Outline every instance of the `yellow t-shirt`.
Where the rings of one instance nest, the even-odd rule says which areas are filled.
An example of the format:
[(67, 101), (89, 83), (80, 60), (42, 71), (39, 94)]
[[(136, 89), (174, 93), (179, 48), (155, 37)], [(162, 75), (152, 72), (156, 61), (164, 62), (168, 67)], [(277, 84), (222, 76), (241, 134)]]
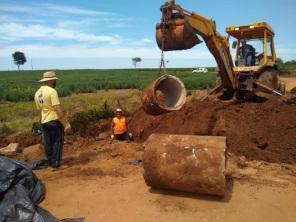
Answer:
[(41, 110), (41, 123), (45, 123), (53, 120), (57, 120), (58, 118), (57, 113), (54, 111), (53, 106), (57, 105), (61, 104), (60, 103), (57, 92), (54, 88), (47, 86), (41, 86), (39, 90), (35, 93), (35, 100), (36, 106), (38, 110)]

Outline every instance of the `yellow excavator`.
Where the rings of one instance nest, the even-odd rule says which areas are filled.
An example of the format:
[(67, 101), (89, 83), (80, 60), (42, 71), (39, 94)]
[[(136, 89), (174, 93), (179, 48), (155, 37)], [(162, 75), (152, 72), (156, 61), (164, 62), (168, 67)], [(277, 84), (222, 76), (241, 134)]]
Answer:
[[(268, 23), (264, 22), (258, 22), (247, 25), (239, 26), (230, 26), (226, 28), (227, 37), (221, 35), (216, 29), (216, 25), (215, 21), (204, 17), (196, 13), (187, 11), (177, 4), (173, 0), (169, 0), (160, 7), (162, 14), (161, 22), (156, 27), (156, 38), (159, 48), (163, 51), (182, 50), (189, 49), (202, 42), (198, 36), (202, 38), (206, 44), (209, 50), (216, 60), (220, 82), (209, 94), (217, 93), (222, 90), (228, 95), (235, 96), (239, 100), (244, 100), (247, 94), (255, 95), (259, 92), (269, 93), (281, 96), (285, 94), (285, 86), (279, 79), (278, 71), (276, 63), (276, 56), (274, 44), (274, 31)], [(230, 39), (234, 39), (232, 47), (236, 52), (233, 60), (230, 51), (229, 43)]]
[[(230, 26), (226, 28), (227, 38), (216, 32), (216, 22), (193, 12), (189, 12), (171, 0), (161, 6), (162, 18), (156, 29), (156, 37), (157, 43), (162, 52), (167, 51), (189, 49), (202, 42), (198, 36), (202, 38), (217, 62), (219, 76), (221, 81), (210, 93), (216, 93), (223, 90), (223, 95), (242, 101), (254, 96), (262, 96), (259, 92), (275, 94), (281, 96), (285, 94), (285, 88), (279, 79), (274, 44), (274, 30), (265, 22), (258, 22), (242, 26)], [(143, 158), (144, 178), (147, 185), (152, 187), (218, 195), (226, 195), (226, 180), (225, 176), (226, 162), (225, 154), (226, 150), (226, 137), (219, 136), (174, 135), (166, 134), (152, 134), (146, 142)], [(155, 115), (165, 112), (181, 109), (186, 100), (186, 91), (183, 83), (173, 76), (169, 75), (163, 75), (145, 89), (141, 96), (142, 106), (146, 112)], [(233, 60), (230, 51), (229, 42), (231, 38), (235, 40), (232, 45), (236, 52)], [(164, 67), (164, 60), (162, 55), (160, 68)]]

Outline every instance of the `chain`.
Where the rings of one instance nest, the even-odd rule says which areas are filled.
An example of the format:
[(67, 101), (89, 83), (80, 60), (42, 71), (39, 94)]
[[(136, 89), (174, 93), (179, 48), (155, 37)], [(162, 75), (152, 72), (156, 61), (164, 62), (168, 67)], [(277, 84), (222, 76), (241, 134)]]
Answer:
[(164, 28), (165, 24), (163, 21), (162, 28), (162, 37), (161, 52), (161, 56), (159, 70), (158, 76), (165, 75), (167, 74), (167, 71), (165, 65), (164, 52), (165, 36), (165, 32), (166, 32)]

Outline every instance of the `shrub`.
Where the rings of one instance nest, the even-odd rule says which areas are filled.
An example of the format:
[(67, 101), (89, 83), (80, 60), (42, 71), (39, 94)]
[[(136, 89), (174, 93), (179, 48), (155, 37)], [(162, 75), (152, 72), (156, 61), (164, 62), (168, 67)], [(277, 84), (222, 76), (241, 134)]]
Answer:
[(69, 119), (69, 121), (72, 127), (72, 131), (75, 133), (79, 132), (84, 129), (86, 128), (84, 127), (90, 123), (90, 122), (97, 121), (100, 119), (104, 118), (108, 118), (113, 116), (113, 113), (111, 108), (107, 102), (106, 100), (103, 105), (97, 109), (93, 109), (86, 111), (78, 112), (72, 115)]
[(7, 136), (15, 132), (5, 124), (4, 123), (0, 129), (0, 135)]

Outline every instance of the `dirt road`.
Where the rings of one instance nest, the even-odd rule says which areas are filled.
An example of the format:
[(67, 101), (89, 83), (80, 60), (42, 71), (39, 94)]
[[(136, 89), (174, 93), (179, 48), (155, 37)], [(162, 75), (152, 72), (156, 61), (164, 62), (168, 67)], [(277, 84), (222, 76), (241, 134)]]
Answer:
[[(110, 145), (104, 141), (92, 142), (78, 141), (66, 146), (63, 167), (57, 170), (48, 169), (36, 171), (38, 176), (45, 183), (47, 191), (46, 198), (41, 206), (50, 211), (59, 218), (72, 217), (85, 217), (87, 222), (140, 221), (157, 221), (161, 222), (172, 221), (236, 221), (280, 221), (293, 222), (296, 216), (296, 182), (295, 177), (296, 167), (288, 164), (274, 164), (257, 161), (249, 161), (229, 154), (228, 173), (234, 179), (229, 184), (227, 196), (223, 198), (151, 189), (147, 187), (143, 179), (141, 166), (133, 165), (130, 161), (140, 158), (143, 152), (141, 143), (128, 144), (119, 142)], [(83, 143), (88, 146), (80, 147)]]
[(290, 77), (286, 76), (288, 77), (281, 77), (280, 79), (285, 83), (286, 89), (288, 92), (292, 90), (291, 89), (295, 88), (296, 86), (296, 79), (295, 75), (294, 77)]

